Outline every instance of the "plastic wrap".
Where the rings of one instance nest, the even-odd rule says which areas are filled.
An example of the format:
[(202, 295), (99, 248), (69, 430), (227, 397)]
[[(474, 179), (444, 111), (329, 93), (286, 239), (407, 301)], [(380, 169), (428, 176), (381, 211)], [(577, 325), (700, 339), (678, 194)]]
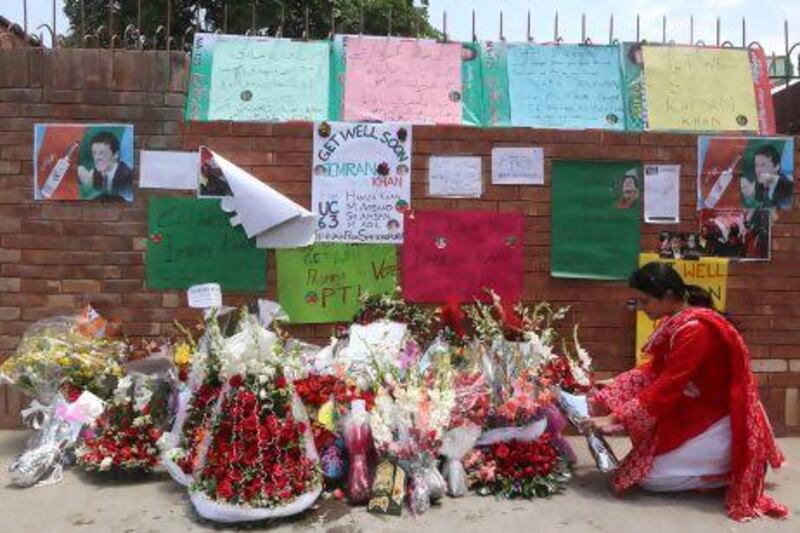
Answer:
[(448, 495), (455, 497), (460, 497), (465, 495), (468, 489), (465, 469), (462, 463), (463, 458), (475, 445), (481, 433), (481, 427), (474, 425), (452, 428), (445, 434), (440, 451), (441, 455), (445, 457), (442, 473), (446, 481)]
[(409, 505), (412, 512), (416, 515), (422, 514), (428, 511), (434, 503), (438, 502), (444, 495), (446, 491), (446, 482), (437, 468), (434, 461), (422, 458), (417, 460), (411, 461), (408, 465), (410, 483), (409, 488)]
[(529, 442), (537, 440), (544, 433), (547, 428), (548, 422), (547, 418), (543, 417), (524, 426), (518, 427), (505, 427), (488, 430), (482, 433), (476, 444), (478, 446), (485, 446), (501, 442), (506, 442), (511, 440), (515, 440), (523, 442)]
[(603, 436), (599, 433), (587, 428), (584, 423), (589, 418), (587, 397), (583, 396), (570, 394), (564, 391), (559, 391), (559, 405), (564, 412), (567, 418), (586, 438), (589, 449), (596, 463), (598, 470), (605, 473), (610, 472), (616, 469), (619, 463), (612, 449)]
[(349, 468), (347, 478), (347, 492), (348, 500), (353, 504), (366, 504), (370, 497), (370, 474), (371, 470), (369, 462), (370, 454), (373, 444), (373, 440), (370, 428), (369, 419), (364, 400), (354, 400), (351, 405), (351, 410), (344, 422), (344, 437), (349, 459)]

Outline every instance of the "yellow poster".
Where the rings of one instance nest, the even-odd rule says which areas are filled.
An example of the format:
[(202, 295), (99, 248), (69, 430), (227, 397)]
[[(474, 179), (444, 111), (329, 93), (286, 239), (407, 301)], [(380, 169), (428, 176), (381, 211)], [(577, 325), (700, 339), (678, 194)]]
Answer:
[(648, 129), (655, 130), (712, 131), (758, 131), (758, 120), (755, 93), (747, 50), (733, 49), (668, 46), (643, 46), (643, 53), (647, 108)]
[[(671, 264), (681, 276), (686, 284), (699, 286), (709, 291), (713, 298), (715, 306), (718, 311), (724, 311), (726, 304), (726, 285), (728, 269), (728, 259), (724, 258), (707, 257), (696, 260), (685, 260), (663, 259), (656, 254), (640, 254), (639, 261), (639, 266), (656, 261)], [(654, 330), (655, 324), (641, 311), (637, 311), (636, 344), (637, 364), (643, 363), (645, 359), (641, 351), (643, 346)]]

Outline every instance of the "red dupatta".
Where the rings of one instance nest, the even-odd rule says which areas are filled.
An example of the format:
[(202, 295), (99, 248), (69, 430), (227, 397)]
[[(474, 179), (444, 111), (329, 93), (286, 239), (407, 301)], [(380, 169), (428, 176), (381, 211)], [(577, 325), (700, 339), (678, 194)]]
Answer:
[[(713, 327), (720, 335), (730, 354), (731, 378), (729, 395), (732, 439), (731, 454), (731, 469), (726, 496), (726, 511), (731, 518), (741, 521), (757, 517), (763, 514), (783, 518), (788, 517), (788, 508), (776, 502), (764, 494), (764, 483), (768, 466), (779, 468), (785, 460), (775, 443), (771, 427), (758, 394), (757, 383), (751, 371), (749, 351), (741, 336), (730, 323), (714, 311), (700, 308), (690, 308), (662, 322), (645, 345), (644, 351), (663, 352), (677, 331), (692, 321), (700, 321)], [(620, 465), (613, 482), (616, 491), (621, 492), (645, 478), (651, 469), (657, 443), (656, 428), (658, 420), (640, 406), (638, 401), (631, 401), (657, 377), (666, 361), (655, 358), (647, 364), (619, 376), (610, 387), (598, 393), (594, 400), (622, 417), (634, 448)]]

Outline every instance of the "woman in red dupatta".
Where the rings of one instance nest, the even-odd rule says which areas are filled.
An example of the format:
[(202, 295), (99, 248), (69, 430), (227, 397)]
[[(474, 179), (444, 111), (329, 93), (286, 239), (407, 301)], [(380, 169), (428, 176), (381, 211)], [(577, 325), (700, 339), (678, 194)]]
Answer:
[(589, 424), (596, 430), (610, 432), (622, 425), (633, 443), (632, 450), (621, 463), (612, 481), (617, 494), (634, 485), (657, 491), (700, 489), (726, 486), (726, 511), (731, 518), (742, 521), (765, 514), (777, 517), (788, 517), (788, 509), (765, 495), (764, 486), (767, 467), (778, 468), (785, 461), (774, 440), (772, 430), (758, 395), (757, 382), (751, 371), (749, 351), (738, 331), (723, 317), (714, 311), (710, 296), (700, 288), (685, 285), (679, 274), (667, 264), (651, 263), (631, 274), (630, 287), (636, 290), (639, 306), (652, 320), (662, 320), (643, 349), (651, 358), (644, 365), (620, 375), (592, 398), (594, 412), (606, 415), (591, 418)]

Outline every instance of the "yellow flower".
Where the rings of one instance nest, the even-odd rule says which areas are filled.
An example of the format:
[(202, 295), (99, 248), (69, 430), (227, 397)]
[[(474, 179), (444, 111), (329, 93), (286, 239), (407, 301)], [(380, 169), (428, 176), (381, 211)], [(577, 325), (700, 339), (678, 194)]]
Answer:
[(176, 349), (174, 355), (174, 361), (176, 365), (182, 366), (188, 364), (191, 360), (191, 350), (189, 346), (185, 343), (181, 343)]

